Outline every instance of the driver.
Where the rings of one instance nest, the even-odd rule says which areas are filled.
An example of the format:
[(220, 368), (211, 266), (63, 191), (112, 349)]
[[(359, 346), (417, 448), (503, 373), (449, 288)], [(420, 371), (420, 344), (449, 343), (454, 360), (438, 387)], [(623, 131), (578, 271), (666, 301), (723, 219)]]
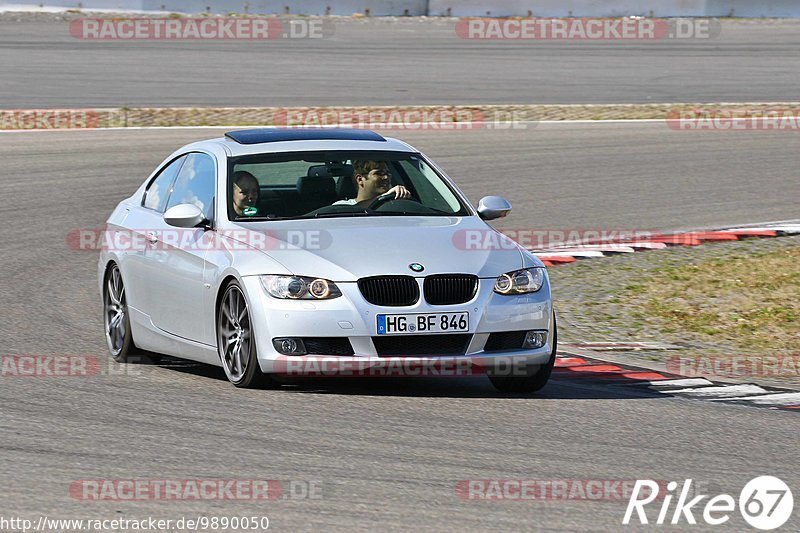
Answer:
[(260, 189), (258, 180), (250, 173), (246, 171), (237, 171), (232, 175), (233, 181), (233, 207), (237, 216), (252, 216), (256, 214), (255, 207), (258, 200)]
[(407, 199), (412, 197), (410, 191), (402, 185), (391, 187), (391, 175), (385, 162), (365, 160), (353, 160), (354, 169), (353, 182), (357, 192), (356, 198), (337, 201), (332, 205), (356, 205), (360, 207), (368, 207), (379, 196), (389, 193), (394, 193), (394, 199)]

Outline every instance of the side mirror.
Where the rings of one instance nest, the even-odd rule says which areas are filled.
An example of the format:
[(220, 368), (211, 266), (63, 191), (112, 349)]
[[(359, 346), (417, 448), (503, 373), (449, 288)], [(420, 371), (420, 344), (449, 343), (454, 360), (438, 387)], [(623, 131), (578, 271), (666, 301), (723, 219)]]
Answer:
[(205, 221), (205, 217), (200, 208), (193, 204), (181, 204), (171, 207), (164, 213), (163, 217), (166, 223), (172, 226), (184, 228), (192, 228), (196, 227)]
[(508, 215), (512, 208), (510, 204), (505, 198), (498, 196), (487, 196), (480, 199), (477, 209), (479, 216), (484, 220), (491, 220), (504, 217)]

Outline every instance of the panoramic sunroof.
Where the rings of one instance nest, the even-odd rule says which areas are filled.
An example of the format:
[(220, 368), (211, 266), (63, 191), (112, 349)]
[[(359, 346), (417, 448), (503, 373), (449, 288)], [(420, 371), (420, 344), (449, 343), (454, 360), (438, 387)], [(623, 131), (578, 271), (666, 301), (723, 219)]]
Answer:
[(378, 141), (385, 142), (385, 138), (375, 132), (367, 130), (343, 128), (307, 128), (303, 129), (297, 128), (258, 128), (260, 129), (240, 130), (226, 133), (225, 136), (241, 144), (247, 145), (273, 142), (307, 140), (343, 140), (366, 141)]

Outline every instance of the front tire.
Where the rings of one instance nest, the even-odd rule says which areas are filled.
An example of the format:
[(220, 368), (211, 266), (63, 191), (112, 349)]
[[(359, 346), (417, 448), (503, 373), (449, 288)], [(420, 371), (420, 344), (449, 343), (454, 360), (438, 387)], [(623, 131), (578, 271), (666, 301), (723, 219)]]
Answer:
[(552, 372), (556, 358), (557, 348), (557, 325), (554, 313), (553, 322), (552, 353), (548, 362), (541, 366), (532, 374), (525, 376), (499, 376), (489, 373), (489, 378), (492, 384), (498, 391), (508, 393), (530, 393), (539, 391), (547, 384)]
[(217, 314), (217, 338), (218, 352), (227, 378), (234, 386), (242, 388), (273, 388), (278, 385), (272, 378), (261, 371), (258, 364), (255, 339), (246, 298), (238, 282), (234, 280), (227, 287), (219, 304)]

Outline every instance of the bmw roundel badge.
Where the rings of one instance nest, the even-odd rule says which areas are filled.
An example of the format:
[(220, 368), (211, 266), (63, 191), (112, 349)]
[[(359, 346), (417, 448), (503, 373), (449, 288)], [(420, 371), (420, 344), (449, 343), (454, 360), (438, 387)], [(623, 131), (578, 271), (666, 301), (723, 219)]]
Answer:
[(411, 263), (409, 266), (410, 269), (415, 272), (421, 272), (424, 270), (424, 266), (422, 264), (418, 263)]

